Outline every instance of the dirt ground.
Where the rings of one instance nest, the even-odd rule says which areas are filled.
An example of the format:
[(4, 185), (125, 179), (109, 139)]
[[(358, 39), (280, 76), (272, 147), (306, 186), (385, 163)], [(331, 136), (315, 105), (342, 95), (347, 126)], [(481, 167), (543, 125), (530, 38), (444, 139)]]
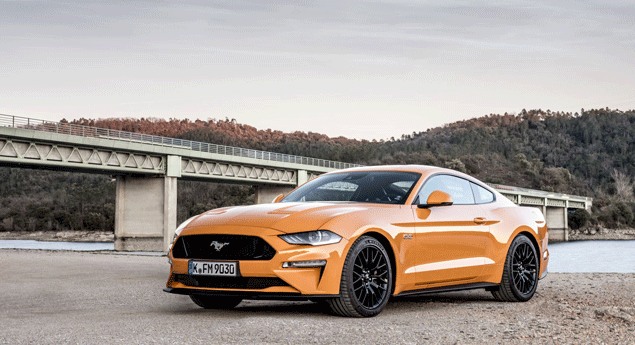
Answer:
[(170, 269), (165, 257), (78, 252), (21, 250), (0, 250), (0, 336), (0, 344), (169, 344), (180, 343), (203, 344), (461, 344), (635, 344), (635, 274), (550, 274), (540, 282), (535, 297), (524, 303), (496, 302), (491, 295), (482, 289), (393, 299), (379, 316), (367, 319), (344, 318), (331, 315), (319, 304), (307, 302), (263, 301), (243, 301), (237, 308), (230, 310), (205, 310), (196, 306), (187, 296), (173, 295), (162, 292)]

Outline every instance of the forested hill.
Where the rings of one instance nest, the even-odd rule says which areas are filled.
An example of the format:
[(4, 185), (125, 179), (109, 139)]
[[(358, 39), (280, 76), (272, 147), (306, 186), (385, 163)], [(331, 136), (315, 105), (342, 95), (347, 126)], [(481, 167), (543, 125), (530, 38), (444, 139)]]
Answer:
[(522, 111), (518, 114), (492, 115), (458, 122), (421, 132), (404, 135), (400, 138), (387, 141), (352, 140), (343, 137), (331, 138), (323, 134), (299, 132), (289, 133), (269, 130), (259, 130), (251, 126), (238, 123), (234, 120), (215, 120), (201, 121), (149, 119), (132, 119), (78, 120), (72, 122), (78, 124), (167, 136), (234, 146), (371, 165), (378, 164), (428, 164), (448, 167), (472, 174), (488, 182), (508, 184), (560, 192), (596, 195), (600, 191), (610, 192), (613, 181), (611, 174), (616, 169), (630, 176), (635, 175), (635, 136), (635, 111), (600, 109), (575, 114), (536, 110)]
[[(202, 121), (147, 119), (79, 119), (71, 122), (78, 124), (187, 139), (368, 165), (383, 164), (424, 164), (442, 166), (466, 172), (484, 181), (595, 197), (596, 219), (608, 226), (635, 225), (632, 178), (635, 170), (635, 111), (597, 109), (574, 114), (536, 110), (522, 111), (518, 114), (491, 115), (459, 122), (385, 141), (352, 140), (342, 137), (332, 138), (322, 134), (301, 132), (287, 133), (270, 130), (262, 130), (227, 119)], [(107, 176), (0, 168), (0, 230), (66, 229), (70, 228), (113, 229), (114, 182)], [(254, 189), (246, 186), (233, 186), (179, 181), (179, 220), (213, 207), (253, 202)]]

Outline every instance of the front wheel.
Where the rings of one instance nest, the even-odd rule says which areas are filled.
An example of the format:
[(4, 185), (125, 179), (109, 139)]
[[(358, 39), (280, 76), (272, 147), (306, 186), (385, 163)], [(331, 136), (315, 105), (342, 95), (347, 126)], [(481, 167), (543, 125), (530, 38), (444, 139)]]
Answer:
[(388, 302), (393, 285), (392, 270), (388, 254), (382, 244), (374, 238), (367, 236), (362, 236), (351, 247), (344, 264), (341, 278), (340, 297), (328, 300), (328, 304), (333, 312), (338, 315), (350, 317), (371, 317), (380, 313)]
[(498, 300), (502, 301), (521, 302), (527, 301), (532, 298), (537, 288), (539, 269), (538, 258), (536, 249), (531, 241), (524, 235), (519, 235), (513, 240), (507, 255), (504, 267), (503, 274), (500, 286), (492, 291), (493, 296)]
[(236, 307), (243, 299), (239, 297), (224, 297), (212, 296), (194, 295), (190, 295), (191, 300), (196, 304), (201, 307), (207, 309), (230, 309)]

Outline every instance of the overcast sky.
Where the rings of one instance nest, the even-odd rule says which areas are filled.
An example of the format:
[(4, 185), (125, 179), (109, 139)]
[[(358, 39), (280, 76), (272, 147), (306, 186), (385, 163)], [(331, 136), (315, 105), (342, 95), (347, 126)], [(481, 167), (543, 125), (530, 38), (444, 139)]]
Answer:
[(263, 129), (310, 131), (361, 139), (384, 139), (420, 131), (462, 119), (535, 108), (570, 111), (603, 107), (635, 109), (635, 1), (483, 1), (357, 1), (147, 1), (0, 1), (0, 113), (53, 120), (78, 118), (139, 117), (221, 119), (228, 118)]

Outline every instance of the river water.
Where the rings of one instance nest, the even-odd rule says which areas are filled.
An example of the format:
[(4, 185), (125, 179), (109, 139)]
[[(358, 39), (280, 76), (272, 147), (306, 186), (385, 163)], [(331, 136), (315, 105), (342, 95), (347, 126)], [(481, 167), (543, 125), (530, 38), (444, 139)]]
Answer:
[(114, 250), (114, 242), (64, 242), (25, 240), (0, 240), (0, 249), (30, 249), (53, 250), (91, 251), (95, 251)]
[(583, 241), (565, 242), (549, 244), (550, 259), (548, 267), (549, 272), (578, 273), (635, 273), (635, 240), (608, 240), (604, 241)]
[[(582, 241), (555, 243), (549, 244), (550, 260), (548, 268), (549, 272), (574, 273), (635, 273), (635, 240), (622, 240), (618, 241)], [(32, 249), (86, 251), (114, 251), (114, 243), (92, 242), (49, 242), (29, 240), (0, 240), (0, 249)]]

